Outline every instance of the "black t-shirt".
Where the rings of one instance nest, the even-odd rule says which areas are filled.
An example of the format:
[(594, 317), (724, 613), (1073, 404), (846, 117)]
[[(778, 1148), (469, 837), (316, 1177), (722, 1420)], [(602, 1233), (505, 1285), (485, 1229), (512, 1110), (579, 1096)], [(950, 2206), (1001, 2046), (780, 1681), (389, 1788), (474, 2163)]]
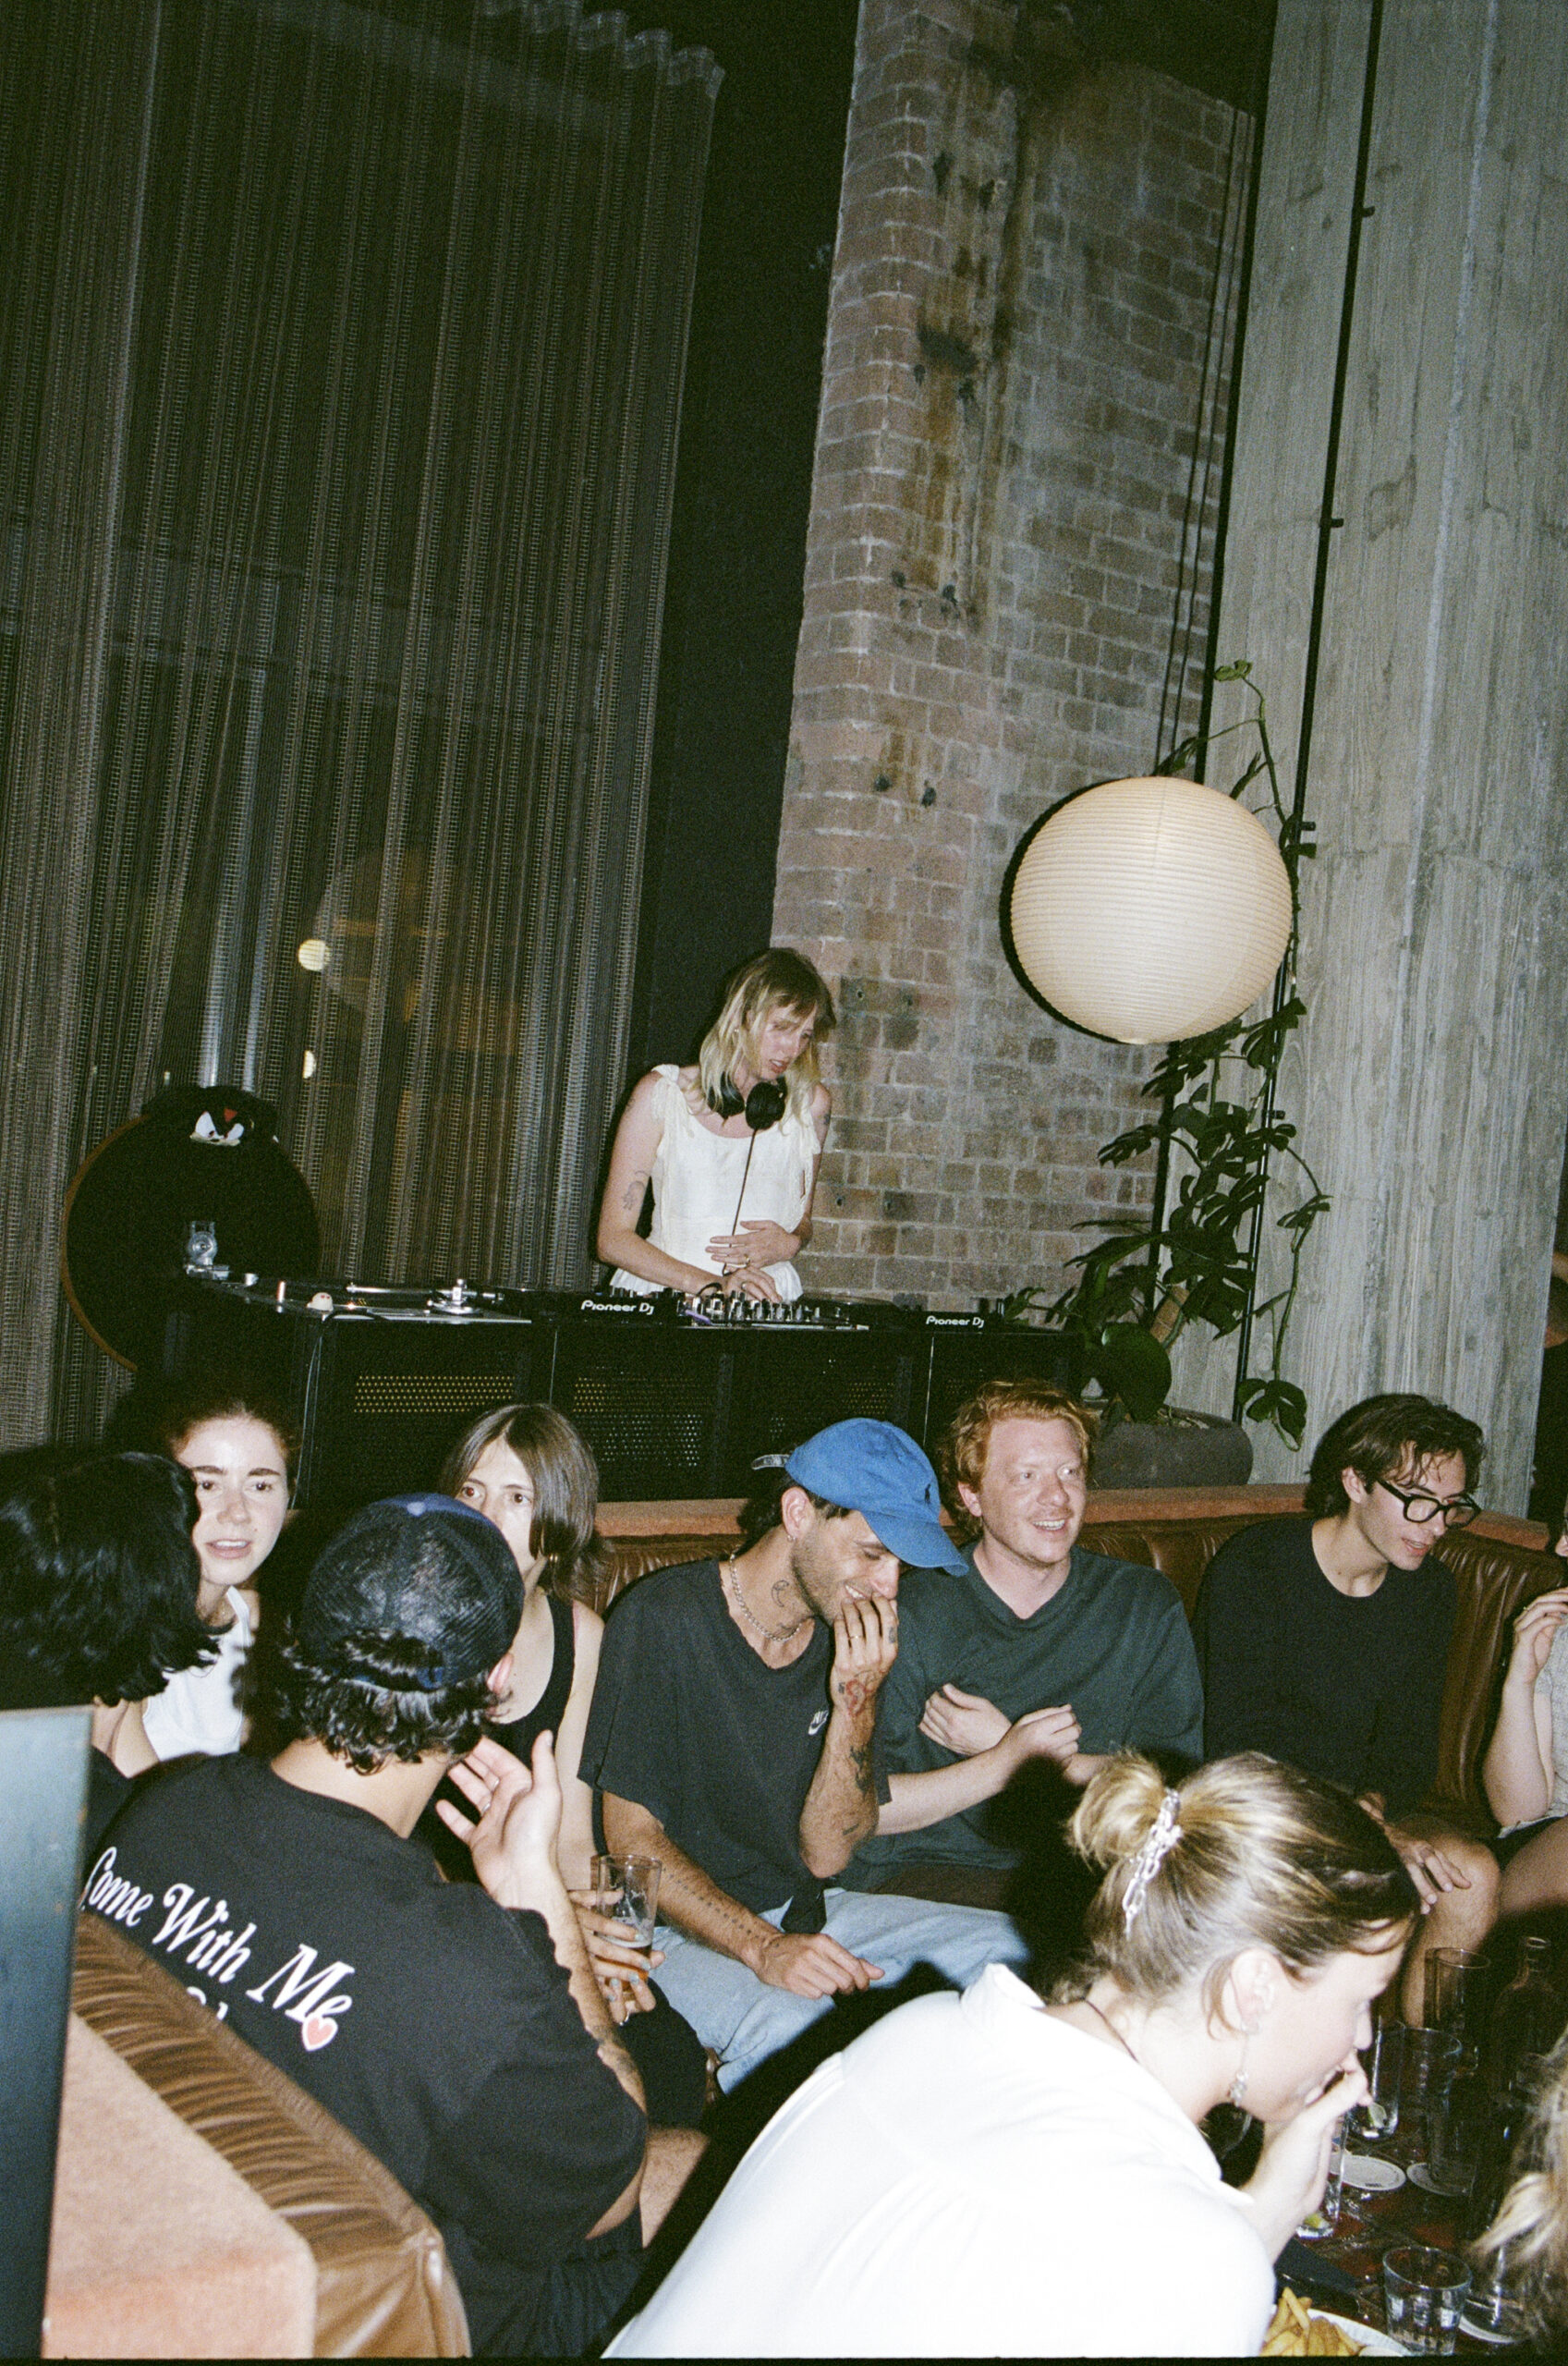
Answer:
[(1392, 1566), (1371, 1595), (1347, 1597), (1323, 1574), (1312, 1548), (1310, 1517), (1265, 1521), (1231, 1538), (1217, 1553), (1202, 1581), (1193, 1622), (1205, 1695), (1205, 1750), (1209, 1759), (1255, 1749), (1334, 1781), (1355, 1793), (1381, 1792), (1393, 1817), (1417, 1807), (1436, 1776), (1441, 1705), (1455, 1601), (1454, 1579), (1444, 1564), (1430, 1555), (1413, 1572)]
[(85, 1847), (89, 1862), (110, 1823), (129, 1799), (133, 1787), (131, 1779), (115, 1767), (107, 1755), (93, 1747), (89, 1750), (85, 1833)]
[[(538, 2326), (558, 2263), (575, 2259), (597, 2265), (586, 2233), (628, 2184), (642, 2156), (646, 2123), (586, 2033), (541, 1917), (503, 1910), (480, 1889), (444, 1883), (429, 1853), (354, 1805), (299, 1790), (254, 1760), (231, 1755), (201, 1762), (131, 1799), (89, 1873), (84, 1902), (115, 1922), (326, 2108), (384, 2165), (441, 2228), (479, 2350), (503, 2331), (515, 2347)], [(629, 2275), (607, 2295), (601, 2330)]]
[[(648, 1810), (680, 1848), (726, 1893), (756, 1913), (774, 1909), (815, 1884), (799, 1854), (799, 1820), (819, 1761), (830, 1712), (827, 1681), (833, 1659), (832, 1631), (818, 1622), (799, 1660), (771, 1669), (745, 1640), (726, 1608), (718, 1563), (708, 1561), (654, 1573), (631, 1588), (616, 1602), (607, 1621), (581, 1764), (584, 1780)], [(877, 1797), (889, 1795), (878, 1751)]]

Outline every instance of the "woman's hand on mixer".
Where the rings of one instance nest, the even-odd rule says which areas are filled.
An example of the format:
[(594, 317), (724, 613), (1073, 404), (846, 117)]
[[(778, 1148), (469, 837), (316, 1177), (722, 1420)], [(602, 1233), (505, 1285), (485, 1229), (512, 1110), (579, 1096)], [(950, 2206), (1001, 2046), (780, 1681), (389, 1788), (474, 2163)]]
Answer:
[(726, 1266), (723, 1286), (725, 1297), (737, 1295), (772, 1303), (783, 1303), (782, 1294), (769, 1274), (761, 1269), (733, 1264)]
[(799, 1238), (770, 1220), (744, 1220), (734, 1235), (714, 1237), (708, 1244), (707, 1253), (723, 1267), (747, 1265), (754, 1268), (789, 1262), (798, 1254), (801, 1244)]

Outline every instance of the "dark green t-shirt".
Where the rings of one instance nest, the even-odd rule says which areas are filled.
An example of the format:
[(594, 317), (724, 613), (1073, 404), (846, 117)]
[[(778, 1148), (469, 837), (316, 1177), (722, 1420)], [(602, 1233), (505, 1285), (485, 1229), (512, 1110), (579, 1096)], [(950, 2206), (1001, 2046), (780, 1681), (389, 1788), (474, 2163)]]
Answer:
[[(1070, 1703), (1080, 1723), (1080, 1750), (1096, 1755), (1129, 1746), (1163, 1750), (1197, 1762), (1202, 1748), (1202, 1697), (1196, 1655), (1181, 1598), (1169, 1579), (1153, 1568), (1104, 1557), (1076, 1545), (1066, 1581), (1052, 1599), (1029, 1617), (1020, 1617), (997, 1596), (975, 1567), (971, 1546), (963, 1578), (930, 1569), (905, 1571), (899, 1592), (899, 1655), (883, 1689), (877, 1726), (888, 1774), (924, 1772), (954, 1763), (955, 1755), (928, 1739), (918, 1728), (928, 1696), (948, 1681), (989, 1700), (1011, 1719), (1039, 1708)], [(991, 1834), (991, 1801), (916, 1832), (874, 1837), (860, 1848), (844, 1880), (850, 1886), (879, 1881), (898, 1863), (946, 1861), (1006, 1868), (1015, 1855)]]

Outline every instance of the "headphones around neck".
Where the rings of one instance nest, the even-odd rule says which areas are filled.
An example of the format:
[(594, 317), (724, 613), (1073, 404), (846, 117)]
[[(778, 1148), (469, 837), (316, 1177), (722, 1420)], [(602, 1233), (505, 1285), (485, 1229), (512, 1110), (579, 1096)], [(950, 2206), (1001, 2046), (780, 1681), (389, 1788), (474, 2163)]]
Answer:
[(707, 1095), (709, 1106), (725, 1121), (744, 1113), (748, 1125), (753, 1133), (772, 1128), (780, 1122), (785, 1113), (789, 1090), (783, 1079), (756, 1082), (743, 1101), (727, 1072), (722, 1079), (717, 1095)]

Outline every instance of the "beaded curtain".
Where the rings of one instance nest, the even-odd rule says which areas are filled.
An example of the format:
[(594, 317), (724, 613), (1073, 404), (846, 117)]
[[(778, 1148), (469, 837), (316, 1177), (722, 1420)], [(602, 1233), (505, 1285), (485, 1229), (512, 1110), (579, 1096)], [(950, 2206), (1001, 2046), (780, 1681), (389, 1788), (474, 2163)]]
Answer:
[(79, 1160), (166, 1081), (242, 1085), (277, 1105), (282, 1140), (316, 1195), (326, 1270), (374, 1282), (456, 1275), (541, 1287), (587, 1277), (596, 1177), (623, 1070), (681, 377), (716, 72), (710, 56), (569, 6), (298, 0), (14, 0), (0, 16), (0, 494), (7, 542), (0, 603), (0, 820), (6, 957), (0, 985), (0, 1376), (6, 1444), (91, 1429), (113, 1387), (102, 1360), (67, 1320), (55, 1279), (62, 1199)]

